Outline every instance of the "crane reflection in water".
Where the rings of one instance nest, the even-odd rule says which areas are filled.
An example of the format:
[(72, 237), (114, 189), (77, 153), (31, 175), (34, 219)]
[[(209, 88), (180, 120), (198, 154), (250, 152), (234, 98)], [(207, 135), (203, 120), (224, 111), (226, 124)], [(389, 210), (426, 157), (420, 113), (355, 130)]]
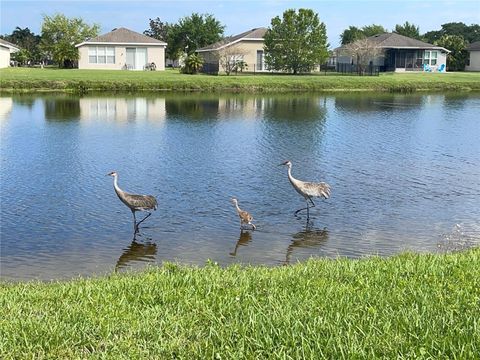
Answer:
[(285, 260), (284, 264), (289, 265), (291, 261), (292, 254), (299, 249), (307, 249), (320, 248), (328, 242), (329, 236), (329, 232), (326, 228), (320, 229), (315, 229), (312, 222), (307, 221), (306, 229), (294, 234), (293, 234), (291, 242), (287, 248)]
[(157, 254), (157, 244), (151, 241), (152, 239), (147, 237), (145, 241), (137, 238), (142, 236), (135, 232), (133, 239), (129, 246), (125, 248), (123, 252), (117, 261), (115, 268), (115, 272), (126, 268), (132, 266), (132, 263), (139, 262), (145, 263), (146, 262), (154, 262)]

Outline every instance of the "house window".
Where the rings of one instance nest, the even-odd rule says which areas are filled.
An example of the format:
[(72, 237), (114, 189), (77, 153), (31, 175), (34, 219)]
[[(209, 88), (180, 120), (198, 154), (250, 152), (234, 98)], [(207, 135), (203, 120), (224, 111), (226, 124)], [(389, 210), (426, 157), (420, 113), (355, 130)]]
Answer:
[(115, 62), (115, 49), (112, 47), (106, 47), (106, 56), (107, 64), (114, 64)]
[(107, 64), (114, 64), (115, 62), (115, 48), (113, 47), (93, 46), (89, 46), (88, 52), (89, 56), (89, 63)]
[(89, 48), (88, 46), (89, 62), (90, 63), (97, 63), (97, 51), (96, 47), (94, 47), (90, 46)]
[(436, 51), (425, 51), (424, 60), (424, 64), (435, 66), (433, 65), (437, 65), (437, 60), (438, 52)]
[(262, 50), (257, 50), (257, 65), (256, 63), (257, 70), (262, 71), (264, 67), (264, 51)]

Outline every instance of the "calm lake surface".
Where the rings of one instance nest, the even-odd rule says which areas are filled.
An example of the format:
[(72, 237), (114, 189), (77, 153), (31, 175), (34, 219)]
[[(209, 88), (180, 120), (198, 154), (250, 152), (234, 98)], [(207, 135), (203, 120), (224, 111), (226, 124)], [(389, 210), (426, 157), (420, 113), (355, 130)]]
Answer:
[[(281, 265), (315, 256), (328, 257), (344, 256), (355, 258), (374, 254), (389, 255), (404, 251), (434, 252), (446, 248), (480, 244), (480, 94), (381, 95), (377, 94), (339, 95), (201, 95), (169, 94), (133, 96), (116, 94), (79, 97), (64, 95), (0, 97), (1, 161), (1, 278), (9, 280), (38, 279), (66, 279), (81, 275), (98, 275), (172, 261), (202, 265), (209, 259), (223, 265), (231, 263)], [(113, 170), (119, 172), (119, 187), (130, 192), (156, 195), (160, 207), (142, 226), (139, 234), (134, 238), (131, 211), (119, 201), (113, 189), (113, 179), (104, 175)], [(333, 194), (329, 200), (317, 200), (308, 224), (304, 213), (294, 217), (294, 211), (306, 205), (288, 182), (286, 168), (276, 165), (288, 159), (293, 162), (292, 174), (301, 180), (329, 182)], [(238, 219), (230, 199), (233, 195), (238, 198), (240, 207), (254, 214), (257, 231), (240, 231)]]

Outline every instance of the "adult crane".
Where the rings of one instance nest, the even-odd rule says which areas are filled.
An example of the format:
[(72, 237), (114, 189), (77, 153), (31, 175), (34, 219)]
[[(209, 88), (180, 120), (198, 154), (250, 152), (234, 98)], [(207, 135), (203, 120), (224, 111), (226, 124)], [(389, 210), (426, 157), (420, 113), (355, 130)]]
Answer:
[(312, 199), (314, 197), (322, 197), (326, 199), (330, 198), (330, 187), (327, 183), (323, 182), (313, 183), (315, 182), (307, 182), (299, 180), (293, 177), (291, 173), (292, 162), (288, 160), (278, 165), (281, 166), (288, 166), (288, 178), (293, 188), (304, 198), (308, 207), (297, 210), (295, 214), (303, 210), (307, 209), (307, 220), (309, 217), (309, 209), (310, 205), (315, 208), (315, 204)]
[[(158, 205), (157, 201), (155, 197), (151, 195), (143, 195), (131, 194), (124, 191), (118, 186), (118, 176), (117, 172), (113, 171), (106, 175), (114, 177), (114, 189), (118, 197), (132, 212), (134, 220), (134, 231), (137, 232), (138, 230), (138, 226), (150, 216), (152, 213), (147, 211), (151, 210), (156, 210)], [(149, 212), (141, 221), (137, 223), (135, 213), (137, 211), (145, 211)]]

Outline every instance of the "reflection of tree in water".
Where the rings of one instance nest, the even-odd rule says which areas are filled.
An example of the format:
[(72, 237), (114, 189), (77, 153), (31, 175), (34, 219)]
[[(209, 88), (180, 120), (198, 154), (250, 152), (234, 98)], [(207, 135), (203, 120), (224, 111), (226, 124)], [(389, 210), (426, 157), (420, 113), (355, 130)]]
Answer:
[(219, 102), (218, 98), (214, 99), (209, 98), (205, 99), (199, 98), (190, 98), (186, 97), (184, 98), (166, 98), (165, 105), (167, 115), (171, 117), (178, 116), (198, 120), (207, 120), (213, 118), (218, 118)]
[(335, 97), (335, 108), (338, 110), (351, 112), (355, 113), (400, 110), (410, 110), (418, 108), (423, 105), (423, 97), (418, 95), (390, 94), (377, 94), (373, 95), (357, 94), (340, 94)]
[(293, 252), (297, 249), (319, 248), (323, 245), (328, 241), (329, 233), (327, 229), (314, 229), (307, 223), (306, 229), (295, 234), (294, 234), (291, 242), (287, 249), (286, 255), (285, 264), (290, 264), (291, 257)]
[(79, 98), (48, 98), (44, 100), (45, 114), (45, 118), (48, 120), (59, 121), (78, 120), (80, 117), (80, 103)]
[(155, 243), (147, 242), (143, 243), (139, 242), (134, 238), (130, 245), (127, 247), (119, 258), (116, 264), (115, 269), (116, 271), (127, 267), (132, 262), (154, 262), (157, 251), (157, 246)]
[(26, 107), (31, 110), (35, 102), (35, 97), (28, 95), (20, 95), (12, 97), (14, 105), (17, 105)]
[(230, 253), (230, 255), (235, 257), (237, 255), (237, 251), (240, 246), (247, 246), (250, 241), (252, 240), (252, 236), (250, 231), (243, 231), (243, 229), (240, 233), (239, 239), (237, 241), (234, 251)]

